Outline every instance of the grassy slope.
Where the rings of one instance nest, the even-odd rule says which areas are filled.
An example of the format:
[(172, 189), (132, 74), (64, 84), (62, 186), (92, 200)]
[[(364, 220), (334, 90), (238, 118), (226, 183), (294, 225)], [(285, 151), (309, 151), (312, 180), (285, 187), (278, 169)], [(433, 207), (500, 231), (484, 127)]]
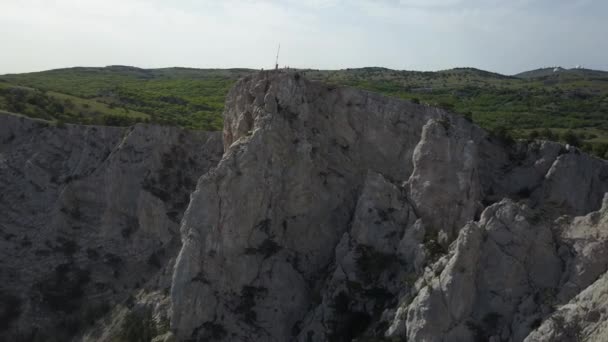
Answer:
[[(470, 68), (462, 68), (436, 72), (397, 71), (383, 68), (362, 68), (331, 71), (307, 70), (299, 71), (309, 78), (339, 85), (352, 86), (406, 99), (413, 99), (448, 108), (461, 113), (469, 113), (475, 122), (489, 129), (508, 127), (518, 136), (524, 136), (535, 129), (550, 128), (559, 133), (572, 129), (584, 140), (591, 143), (608, 142), (608, 73), (583, 69), (562, 70), (556, 73), (551, 69), (538, 69), (512, 77)], [(45, 95), (60, 102), (68, 98), (76, 105), (76, 110), (53, 111), (53, 105), (44, 106), (28, 103), (22, 112), (27, 115), (64, 120), (68, 122), (101, 123), (120, 125), (140, 121), (148, 121), (163, 124), (178, 125), (195, 129), (216, 130), (221, 128), (221, 114), (226, 93), (237, 79), (255, 71), (244, 69), (189, 69), (185, 68), (145, 69), (117, 66), (102, 68), (72, 68), (25, 74), (0, 76), (0, 109), (12, 109), (7, 102), (7, 89), (23, 86), (47, 91)]]
[(16, 85), (4, 82), (0, 82), (0, 108), (12, 112), (19, 113), (31, 117), (58, 121), (88, 124), (104, 124), (108, 122), (112, 119), (118, 118), (126, 123), (131, 122), (148, 121), (150, 116), (144, 113), (116, 107), (93, 100), (78, 97), (52, 91), (41, 91), (34, 88)]
[[(0, 86), (5, 88), (17, 85), (38, 89), (53, 97), (64, 98), (68, 95), (76, 97), (96, 108), (97, 112), (93, 111), (85, 111), (82, 116), (77, 113), (59, 113), (52, 108), (44, 107), (36, 115), (32, 115), (33, 109), (24, 113), (33, 116), (41, 116), (43, 111), (48, 116), (68, 122), (83, 123), (129, 124), (135, 121), (147, 121), (169, 125), (177, 125), (195, 129), (216, 130), (221, 129), (222, 123), (221, 117), (226, 93), (237, 79), (252, 72), (244, 69), (222, 70), (205, 70), (178, 68), (147, 70), (136, 68), (115, 66), (104, 68), (74, 68), (24, 74), (0, 76)], [(15, 110), (8, 106), (7, 94), (0, 93), (0, 108)], [(110, 116), (108, 121), (103, 119), (104, 114)]]
[(608, 131), (608, 76), (602, 79), (592, 79), (576, 75), (557, 75), (544, 79), (534, 79), (528, 80), (494, 74), (474, 69), (457, 69), (434, 73), (404, 72), (370, 68), (365, 70), (310, 73), (315, 78), (319, 77), (328, 82), (351, 85), (404, 98), (417, 98), (424, 102), (454, 109), (458, 112), (472, 112), (474, 121), (488, 128), (503, 125), (516, 129), (532, 129), (541, 127), (578, 129), (588, 127), (593, 127)]

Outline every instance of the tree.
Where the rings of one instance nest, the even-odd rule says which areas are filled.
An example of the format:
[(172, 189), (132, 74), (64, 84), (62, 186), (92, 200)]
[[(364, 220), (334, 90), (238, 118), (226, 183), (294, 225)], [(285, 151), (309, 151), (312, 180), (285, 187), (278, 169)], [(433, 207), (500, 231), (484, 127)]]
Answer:
[(561, 138), (565, 143), (570, 145), (573, 146), (581, 146), (581, 142), (582, 143), (580, 139), (573, 131), (569, 129), (562, 134)]
[(64, 112), (64, 107), (61, 103), (57, 102), (52, 102), (47, 109), (53, 114), (63, 114)]
[(600, 158), (606, 158), (608, 151), (608, 144), (604, 143), (597, 143), (593, 145), (593, 154)]
[(461, 114), (463, 115), (463, 116), (467, 121), (472, 122), (473, 122), (473, 113), (471, 111), (467, 111)]
[(451, 103), (443, 101), (441, 101), (437, 103), (437, 107), (450, 111), (453, 111), (455, 106)]
[(492, 135), (499, 140), (508, 145), (513, 144), (515, 141), (513, 137), (512, 136), (511, 132), (507, 127), (500, 125), (494, 128), (491, 132)]
[(74, 104), (72, 100), (68, 98), (64, 100), (64, 107), (69, 109), (73, 109), (74, 108)]
[(557, 140), (557, 136), (556, 135), (551, 129), (545, 128), (540, 132), (540, 136), (546, 139), (546, 140), (550, 140), (554, 141)]
[(533, 130), (529, 132), (528, 137), (531, 140), (535, 140), (539, 138), (540, 134), (537, 130)]
[(129, 116), (113, 115), (109, 115), (107, 114), (102, 116), (102, 122), (104, 125), (111, 126), (129, 126), (134, 124), (138, 122), (137, 118), (127, 117)]

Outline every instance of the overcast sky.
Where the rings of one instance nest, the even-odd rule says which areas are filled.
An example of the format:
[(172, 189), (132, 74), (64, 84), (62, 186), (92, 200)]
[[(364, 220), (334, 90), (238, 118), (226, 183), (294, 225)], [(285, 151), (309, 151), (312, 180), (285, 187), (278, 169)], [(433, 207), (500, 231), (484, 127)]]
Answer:
[(373, 66), (412, 70), (435, 70), (467, 66), (509, 74), (540, 67), (558, 65), (566, 67), (580, 66), (608, 70), (608, 0), (309, 0), (0, 0), (0, 74), (33, 71), (75, 66), (130, 65), (147, 68), (178, 66), (202, 68), (227, 68), (232, 67), (273, 68), (277, 44), (281, 43), (280, 64), (294, 67), (332, 69)]

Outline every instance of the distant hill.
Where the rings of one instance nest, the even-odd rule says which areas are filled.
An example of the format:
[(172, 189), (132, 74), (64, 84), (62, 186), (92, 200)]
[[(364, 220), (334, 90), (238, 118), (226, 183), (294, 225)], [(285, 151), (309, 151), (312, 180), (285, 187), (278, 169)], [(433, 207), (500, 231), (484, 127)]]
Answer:
[(567, 69), (560, 67), (550, 67), (546, 68), (542, 68), (524, 72), (514, 75), (516, 77), (526, 79), (535, 79), (542, 78), (561, 77), (566, 76), (572, 78), (608, 78), (608, 72), (604, 71), (581, 68), (577, 68)]
[[(458, 68), (433, 72), (406, 71), (375, 67), (335, 70), (302, 69), (293, 71), (313, 80), (323, 81), (334, 86), (350, 86), (445, 108), (467, 115), (475, 122), (489, 130), (509, 131), (517, 137), (536, 136), (541, 129), (551, 129), (550, 133), (543, 131), (546, 137), (556, 140), (569, 130), (575, 132), (580, 144), (590, 149), (599, 144), (608, 143), (608, 72), (585, 69), (567, 69), (543, 68), (510, 76), (472, 68)], [(258, 71), (249, 69), (204, 69), (182, 68), (144, 69), (127, 66), (110, 66), (102, 68), (81, 67), (22, 74), (0, 75), (0, 109), (49, 120), (83, 124), (129, 125), (135, 122), (146, 122), (204, 130), (221, 130), (225, 96), (236, 80)]]

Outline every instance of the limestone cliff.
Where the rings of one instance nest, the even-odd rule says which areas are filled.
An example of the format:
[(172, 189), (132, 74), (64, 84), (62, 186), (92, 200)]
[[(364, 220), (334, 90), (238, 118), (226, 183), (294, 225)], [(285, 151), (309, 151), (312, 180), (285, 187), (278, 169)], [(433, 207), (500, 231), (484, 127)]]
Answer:
[[(6, 115), (0, 128), (0, 174), (3, 245), (1, 290), (7, 304), (0, 312), (9, 319), (0, 333), (10, 337), (29, 328), (51, 327), (60, 332), (66, 319), (87, 311), (83, 303), (110, 302), (114, 309), (72, 335), (79, 341), (128, 341), (123, 329), (134, 326), (148, 329), (144, 340), (167, 341), (566, 341), (601, 341), (608, 338), (605, 321), (608, 238), (608, 162), (587, 156), (574, 147), (543, 141), (509, 143), (489, 134), (461, 116), (444, 110), (349, 88), (338, 88), (306, 80), (296, 73), (264, 72), (240, 80), (227, 96), (223, 134), (187, 132), (171, 128), (140, 126), (129, 128), (58, 126)], [(67, 296), (63, 283), (78, 296)]]
[[(225, 113), (224, 156), (216, 168), (201, 178), (181, 225), (182, 247), (173, 272), (171, 328), (179, 339), (247, 341), (348, 341), (365, 336), (420, 341), (468, 341), (474, 338), (522, 341), (555, 308), (541, 301), (544, 295), (559, 304), (568, 299), (566, 278), (574, 276), (564, 265), (578, 262), (565, 237), (556, 233), (554, 221), (560, 215), (580, 215), (599, 209), (607, 187), (608, 165), (573, 148), (547, 142), (509, 144), (491, 136), (460, 116), (438, 109), (347, 88), (334, 88), (285, 73), (264, 73), (241, 80), (229, 94)], [(589, 284), (572, 281), (582, 288)]]
[(189, 132), (180, 129), (139, 125), (129, 128), (66, 125), (62, 127), (3, 113), (0, 117), (0, 288), (1, 335), (7, 340), (64, 341), (140, 289), (169, 290), (171, 262), (179, 247), (179, 223), (199, 176), (216, 164), (222, 153), (221, 134)]

